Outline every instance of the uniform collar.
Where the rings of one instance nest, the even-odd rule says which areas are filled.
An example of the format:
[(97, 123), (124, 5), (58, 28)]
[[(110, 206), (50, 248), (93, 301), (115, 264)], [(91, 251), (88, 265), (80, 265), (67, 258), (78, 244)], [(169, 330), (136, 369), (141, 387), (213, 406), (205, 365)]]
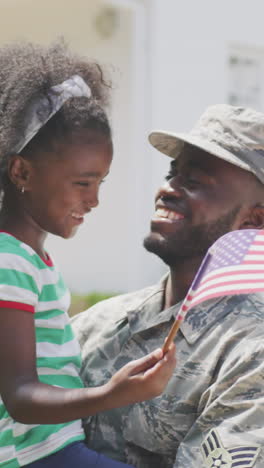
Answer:
[[(126, 313), (131, 331), (134, 334), (171, 321), (175, 319), (182, 303), (182, 301), (171, 307), (162, 311), (165, 290), (168, 274), (157, 284), (142, 291), (142, 293), (133, 297), (127, 306)], [(237, 295), (235, 296), (228, 296), (220, 298), (212, 299), (194, 308), (189, 310), (180, 328), (181, 332), (188, 343), (192, 344), (199, 340), (206, 331), (218, 323), (223, 317), (227, 315), (244, 300), (245, 295)]]
[(181, 326), (180, 329), (186, 340), (189, 344), (193, 344), (203, 336), (209, 328), (217, 325), (222, 318), (230, 313), (238, 303), (243, 300), (242, 296), (229, 296), (209, 300), (193, 308), (188, 311), (184, 321)]
[(130, 328), (133, 334), (150, 329), (151, 328), (169, 321), (174, 316), (175, 306), (165, 310), (162, 310), (165, 290), (168, 274), (162, 278), (160, 282), (154, 286), (143, 290), (141, 295), (140, 293), (133, 297), (128, 306), (126, 312)]

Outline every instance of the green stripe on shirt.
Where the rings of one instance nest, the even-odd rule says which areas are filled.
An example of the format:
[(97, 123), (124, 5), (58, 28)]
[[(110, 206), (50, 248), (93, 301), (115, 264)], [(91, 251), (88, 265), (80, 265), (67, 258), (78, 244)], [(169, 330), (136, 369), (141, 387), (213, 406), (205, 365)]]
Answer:
[(40, 293), (39, 292), (33, 277), (25, 273), (19, 271), (8, 269), (0, 268), (0, 284), (4, 283), (6, 285), (10, 286), (14, 286), (31, 291), (32, 291), (36, 294)]
[(70, 324), (67, 324), (64, 329), (52, 329), (52, 334), (50, 328), (38, 327), (36, 327), (36, 342), (38, 343), (43, 342), (47, 342), (55, 344), (62, 344), (66, 343), (70, 341), (74, 338), (74, 335)]

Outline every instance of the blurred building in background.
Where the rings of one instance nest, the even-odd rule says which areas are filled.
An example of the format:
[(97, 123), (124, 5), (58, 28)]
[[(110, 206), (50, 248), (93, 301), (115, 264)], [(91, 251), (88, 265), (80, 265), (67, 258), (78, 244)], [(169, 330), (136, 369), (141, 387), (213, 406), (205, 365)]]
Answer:
[(155, 281), (167, 270), (155, 256), (144, 251), (142, 241), (149, 228), (149, 221), (154, 209), (154, 195), (166, 172), (170, 160), (150, 147), (147, 141), (147, 134), (152, 128), (179, 131), (188, 131), (206, 107), (211, 104), (228, 102), (237, 105), (241, 104), (264, 110), (264, 36), (262, 20), (264, 12), (264, 6), (261, 0), (247, 2), (223, 0), (219, 2), (188, 0), (78, 0), (72, 2), (66, 0), (0, 0), (0, 44), (15, 40), (25, 39), (46, 44), (60, 36), (64, 36), (73, 49), (106, 65), (110, 71), (114, 84), (112, 114), (115, 153), (112, 171), (101, 191), (101, 204), (93, 213), (88, 215), (85, 223), (74, 238), (66, 241), (51, 236), (48, 243), (49, 251), (57, 261), (71, 290), (76, 292), (103, 291), (127, 291), (142, 287)]

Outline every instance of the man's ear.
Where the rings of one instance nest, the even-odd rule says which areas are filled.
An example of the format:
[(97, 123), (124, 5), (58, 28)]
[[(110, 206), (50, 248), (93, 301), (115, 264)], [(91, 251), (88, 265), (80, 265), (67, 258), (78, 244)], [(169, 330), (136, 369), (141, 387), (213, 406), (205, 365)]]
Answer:
[(241, 224), (240, 229), (264, 229), (264, 204), (256, 204), (251, 210), (247, 217)]
[(25, 159), (19, 155), (14, 155), (10, 157), (8, 167), (8, 175), (11, 182), (20, 190), (23, 188), (26, 189), (30, 178), (32, 167), (29, 161)]

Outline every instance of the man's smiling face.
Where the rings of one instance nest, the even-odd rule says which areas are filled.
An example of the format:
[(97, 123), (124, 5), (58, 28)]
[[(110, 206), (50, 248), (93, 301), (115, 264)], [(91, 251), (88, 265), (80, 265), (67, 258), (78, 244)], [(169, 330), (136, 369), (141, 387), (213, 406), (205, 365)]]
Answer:
[(173, 160), (165, 183), (158, 191), (155, 202), (155, 214), (151, 222), (151, 231), (144, 241), (145, 248), (161, 257), (168, 265), (172, 266), (183, 260), (203, 256), (212, 243), (222, 235), (234, 229), (240, 229), (246, 212), (250, 209), (252, 202), (251, 188), (258, 183), (256, 178), (249, 172), (211, 155), (201, 150), (195, 149), (190, 146), (186, 145), (182, 153), (177, 160)]

